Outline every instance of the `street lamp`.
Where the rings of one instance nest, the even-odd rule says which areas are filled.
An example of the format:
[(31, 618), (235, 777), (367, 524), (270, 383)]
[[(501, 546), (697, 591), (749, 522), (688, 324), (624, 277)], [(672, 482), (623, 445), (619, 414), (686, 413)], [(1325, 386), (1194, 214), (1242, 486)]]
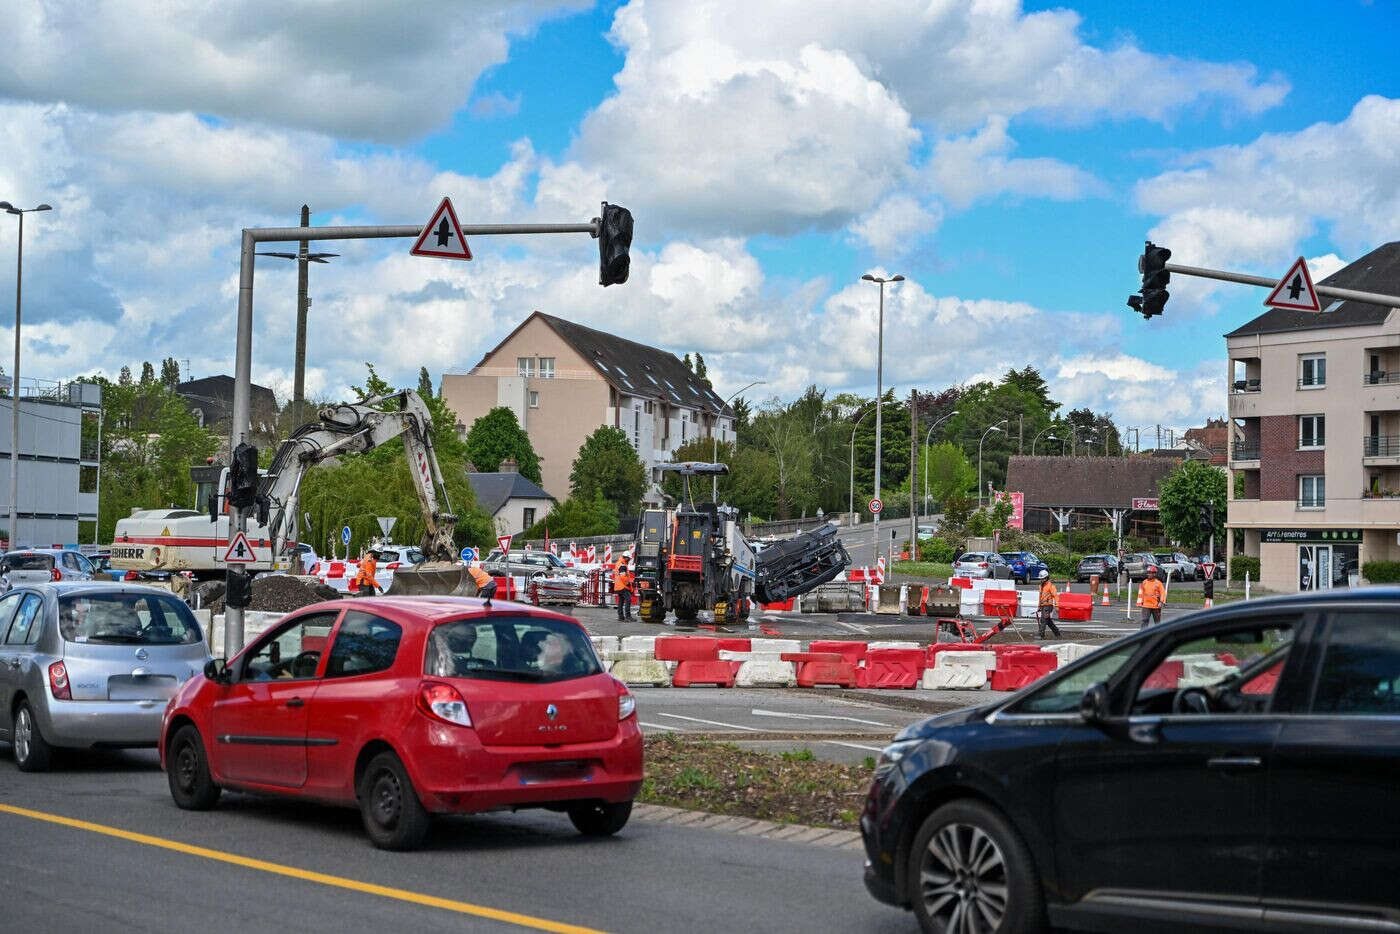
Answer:
[(865, 416), (869, 414), (873, 407), (867, 407), (857, 419), (853, 426), (850, 443), (850, 487), (848, 507), (848, 514), (852, 516), (852, 521), (854, 521), (854, 502), (853, 498), (854, 480), (854, 437), (858, 426)]
[[(883, 297), (885, 284), (904, 281), (904, 276), (898, 275), (887, 278), (877, 277), (868, 273), (862, 276), (862, 280), (874, 282), (879, 285), (879, 308), (877, 330), (877, 378), (874, 483), (873, 500), (880, 500), (881, 488), (881, 449), (882, 427), (883, 377), (882, 369), (883, 359)], [(880, 513), (876, 511), (873, 515), (875, 545), (877, 558), (879, 551), (879, 531)]]
[[(294, 364), (293, 408), (297, 426), (302, 422), (302, 409), (304, 401), (304, 389), (307, 319), (311, 301), (308, 295), (308, 264), (312, 262), (325, 264), (328, 258), (340, 256), (333, 253), (309, 253), (309, 241), (301, 240), (297, 253), (281, 252), (258, 252), (257, 255), (277, 257), (296, 261), (298, 265), (298, 296)], [(309, 206), (304, 204), (301, 209), (300, 226), (305, 229), (310, 226)]]
[(980, 509), (983, 503), (982, 458), (982, 448), (986, 435), (994, 431), (1000, 432), (1003, 430), (1000, 426), (1008, 423), (1008, 420), (1004, 420), (991, 426), (984, 432), (979, 440), (978, 453), (978, 496), (979, 494), (978, 504)]
[(11, 474), (10, 479), (9, 541), (11, 549), (20, 541), (17, 532), (18, 466), (18, 454), (20, 447), (20, 415), (19, 392), (20, 368), (23, 229), (24, 214), (52, 210), (51, 206), (45, 203), (29, 209), (17, 208), (7, 201), (0, 201), (0, 209), (19, 217), (17, 260), (14, 346), (14, 363), (11, 399), (12, 419), (12, 431), (10, 461)]
[(958, 410), (954, 409), (935, 421), (926, 432), (924, 464), (925, 468), (924, 475), (924, 495), (925, 513), (927, 516), (929, 507), (928, 476), (928, 461), (927, 450), (933, 430), (939, 425), (951, 417), (959, 414)]
[[(1033, 440), (1032, 449), (1032, 456), (1035, 456), (1036, 445), (1040, 437), (1045, 434), (1045, 432), (1049, 431), (1055, 426), (1051, 425), (1040, 431)], [(1055, 435), (1051, 435), (1046, 439), (1049, 441), (1057, 441), (1061, 440)]]
[[(743, 392), (755, 386), (766, 384), (765, 380), (757, 380), (743, 387), (735, 392), (722, 403), (719, 414), (716, 419), (717, 422), (730, 402)], [(717, 462), (717, 449), (718, 439), (712, 428), (712, 462)], [(718, 505), (717, 484), (717, 475), (712, 475), (712, 502)], [(737, 449), (737, 432), (736, 434), (736, 451)]]

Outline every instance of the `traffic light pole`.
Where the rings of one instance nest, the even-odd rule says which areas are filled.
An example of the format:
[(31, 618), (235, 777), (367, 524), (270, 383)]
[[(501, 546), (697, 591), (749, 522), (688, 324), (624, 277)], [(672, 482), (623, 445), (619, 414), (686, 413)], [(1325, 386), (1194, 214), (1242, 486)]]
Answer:
[[(1279, 280), (1266, 277), (1206, 268), (1167, 263), (1163, 268), (1170, 273), (1264, 287), (1273, 288), (1279, 284)], [(1317, 285), (1314, 290), (1320, 296), (1367, 303), (1385, 307), (1400, 307), (1400, 296), (1354, 290), (1322, 285)]]
[[(258, 243), (279, 242), (374, 239), (416, 238), (422, 233), (423, 225), (376, 226), (245, 228), (242, 234), (236, 338), (235, 380), (230, 441), (230, 453), (241, 442), (247, 441), (251, 412), (251, 371), (255, 248)], [(585, 233), (597, 239), (603, 223), (600, 217), (587, 223), (563, 224), (492, 224), (461, 227), (463, 236), (517, 235)], [(244, 646), (244, 608), (225, 604), (224, 657), (229, 660)], [(246, 532), (251, 509), (234, 507), (231, 511), (230, 541), (237, 532)]]

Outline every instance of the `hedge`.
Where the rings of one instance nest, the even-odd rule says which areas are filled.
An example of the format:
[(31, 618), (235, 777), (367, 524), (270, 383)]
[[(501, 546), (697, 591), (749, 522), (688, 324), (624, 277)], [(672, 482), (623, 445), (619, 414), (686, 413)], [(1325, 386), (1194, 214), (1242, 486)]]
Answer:
[(1362, 572), (1366, 581), (1372, 584), (1393, 583), (1400, 582), (1400, 561), (1367, 561), (1362, 566)]
[(1250, 580), (1257, 583), (1260, 575), (1260, 559), (1254, 556), (1236, 555), (1230, 560), (1230, 580), (1235, 581), (1243, 581), (1246, 572), (1248, 572)]
[(922, 561), (940, 563), (952, 563), (954, 548), (952, 544), (941, 538), (935, 537), (919, 539), (918, 559)]

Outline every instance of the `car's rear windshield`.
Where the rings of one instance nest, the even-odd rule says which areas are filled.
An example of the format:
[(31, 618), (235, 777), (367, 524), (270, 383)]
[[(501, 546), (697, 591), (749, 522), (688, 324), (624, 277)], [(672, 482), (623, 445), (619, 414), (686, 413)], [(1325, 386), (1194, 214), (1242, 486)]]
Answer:
[(3, 560), (3, 570), (8, 571), (51, 571), (54, 566), (54, 559), (52, 555), (38, 554), (18, 554), (6, 556)]
[(577, 625), (570, 622), (526, 617), (495, 616), (449, 622), (437, 626), (429, 636), (424, 672), (429, 676), (522, 681), (555, 681), (597, 674), (602, 670), (585, 632)]
[(59, 625), (64, 639), (70, 642), (93, 644), (186, 645), (201, 642), (202, 636), (193, 614), (184, 602), (170, 595), (160, 594), (103, 593), (80, 592), (59, 596)]

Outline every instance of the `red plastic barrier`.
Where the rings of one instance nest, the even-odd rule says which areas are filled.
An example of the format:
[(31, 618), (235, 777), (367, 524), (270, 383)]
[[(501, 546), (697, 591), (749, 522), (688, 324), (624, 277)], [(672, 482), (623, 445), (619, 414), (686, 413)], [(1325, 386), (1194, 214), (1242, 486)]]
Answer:
[(1055, 670), (1057, 659), (1053, 652), (1037, 651), (1028, 652), (1006, 653), (997, 655), (997, 668), (991, 672), (990, 686), (993, 691), (1007, 691), (1018, 690), (1032, 683)]
[(925, 664), (925, 652), (921, 649), (877, 649), (868, 651), (863, 666), (857, 670), (857, 686), (863, 688), (892, 689), (911, 689), (918, 686)]
[(661, 661), (685, 662), (690, 661), (717, 661), (720, 640), (706, 637), (669, 636), (655, 639), (654, 658)]
[(951, 588), (970, 589), (972, 586), (972, 579), (965, 577), (953, 577), (949, 579), (949, 585)]
[(1093, 598), (1091, 594), (1063, 593), (1058, 596), (1058, 618), (1062, 621), (1088, 621), (1092, 618), (1093, 604)]
[(331, 561), (327, 573), (327, 578), (342, 578), (345, 576), (346, 568), (345, 562), (335, 561)]
[(868, 643), (855, 641), (827, 640), (820, 640), (809, 643), (808, 653), (826, 653), (837, 654), (845, 660), (854, 664), (865, 658), (868, 651)]
[(1179, 679), (1184, 675), (1184, 662), (1177, 660), (1168, 660), (1161, 663), (1143, 682), (1142, 689), (1164, 689), (1177, 690)]
[(1217, 660), (1226, 665), (1234, 667), (1239, 667), (1239, 661), (1232, 653), (1226, 652), (1215, 653)]
[(728, 637), (712, 640), (717, 643), (717, 650), (727, 651), (746, 652), (752, 651), (751, 639), (747, 638)]
[(852, 688), (856, 687), (857, 675), (854, 663), (837, 653), (813, 652), (803, 653), (781, 653), (780, 660), (796, 663), (796, 679), (799, 687), (816, 687), (820, 685), (828, 685)]
[(715, 685), (721, 687), (734, 687), (737, 674), (743, 663), (736, 661), (702, 660), (687, 660), (679, 662), (672, 676), (672, 686), (681, 688), (696, 685)]
[(989, 649), (995, 652), (999, 658), (1005, 655), (1012, 655), (1028, 653), (1038, 653), (1043, 651), (1039, 646), (1031, 644), (1021, 643), (1008, 643), (983, 646), (984, 650)]
[[(846, 580), (849, 582), (867, 582), (866, 574), (864, 569), (851, 568), (847, 573)], [(872, 577), (874, 576), (872, 571)]]
[(767, 611), (782, 612), (793, 610), (794, 606), (795, 598), (789, 598), (788, 600), (779, 602), (761, 604), (762, 609)]
[(1014, 590), (984, 590), (983, 603), (983, 615), (1000, 617), (1008, 615), (1015, 616), (1017, 611), (1018, 603), (1018, 593)]

